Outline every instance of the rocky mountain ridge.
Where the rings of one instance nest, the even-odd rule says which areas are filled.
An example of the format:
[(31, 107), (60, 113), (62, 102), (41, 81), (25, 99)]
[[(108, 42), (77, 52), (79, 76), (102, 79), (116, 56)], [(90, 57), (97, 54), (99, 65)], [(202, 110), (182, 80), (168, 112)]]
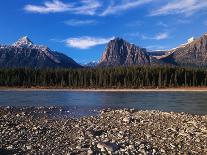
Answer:
[(207, 67), (207, 33), (197, 39), (191, 38), (190, 38), (187, 43), (181, 45), (175, 48), (170, 50), (154, 51), (148, 52), (145, 48), (141, 48), (133, 44), (131, 44), (124, 40), (119, 38), (115, 38), (114, 40), (111, 40), (107, 46), (99, 63), (98, 66), (104, 67), (123, 66), (138, 65), (136, 66), (151, 65), (164, 65), (177, 66), (184, 67), (188, 66), (193, 67)]
[[(189, 39), (188, 42), (177, 47), (169, 50), (153, 51), (146, 51), (148, 49), (137, 46), (126, 41), (121, 38), (116, 38), (110, 41), (107, 46), (99, 62), (97, 63), (90, 63), (83, 66), (91, 68), (97, 67), (104, 67), (127, 66), (143, 66), (166, 65), (184, 67), (207, 67), (207, 33), (196, 39), (192, 38)], [(54, 51), (50, 50), (47, 46), (38, 45), (34, 44), (27, 36), (21, 38), (15, 43), (11, 45), (0, 45), (0, 68), (20, 68), (24, 67), (35, 68), (78, 68), (82, 67), (71, 58), (61, 53)]]
[(124, 40), (120, 38), (115, 38), (115, 39), (110, 41), (108, 44), (106, 49), (98, 65), (101, 66), (105, 66), (109, 67), (116, 66), (122, 66), (139, 65), (149, 65), (150, 63), (150, 58), (145, 48), (141, 48), (132, 44), (131, 44)]
[(191, 41), (176, 48), (166, 51), (166, 54), (159, 58), (158, 57), (156, 58), (165, 63), (173, 63), (173, 65), (185, 67), (187, 66), (194, 67), (207, 67), (207, 33), (202, 36), (196, 39), (192, 40)]
[(54, 51), (50, 50), (47, 46), (37, 45), (33, 44), (31, 40), (27, 37), (26, 36), (21, 38), (18, 41), (11, 45), (0, 45), (0, 68), (22, 68), (26, 67), (33, 68), (75, 68), (82, 67), (74, 61), (74, 60), (67, 56), (61, 53)]

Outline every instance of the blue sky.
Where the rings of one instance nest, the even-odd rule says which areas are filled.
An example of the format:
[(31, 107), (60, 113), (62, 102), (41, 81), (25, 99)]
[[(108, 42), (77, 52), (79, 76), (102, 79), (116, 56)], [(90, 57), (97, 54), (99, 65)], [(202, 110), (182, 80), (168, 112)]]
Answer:
[(105, 48), (107, 42), (115, 37), (121, 37), (139, 46), (148, 48), (149, 50), (170, 49), (186, 42), (187, 39), (191, 37), (198, 37), (207, 32), (207, 0), (119, 0), (17, 0), (4, 0), (0, 6), (0, 43), (5, 44), (11, 44), (19, 38), (23, 36), (28, 36), (34, 43), (46, 45), (52, 49), (66, 54), (75, 60), (80, 63), (85, 63), (99, 60)]

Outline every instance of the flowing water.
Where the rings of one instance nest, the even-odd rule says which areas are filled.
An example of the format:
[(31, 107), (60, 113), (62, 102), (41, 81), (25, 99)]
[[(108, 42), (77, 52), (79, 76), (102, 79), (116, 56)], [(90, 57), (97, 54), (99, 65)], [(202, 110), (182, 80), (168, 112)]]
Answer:
[(73, 111), (74, 115), (78, 115), (82, 116), (87, 115), (91, 115), (95, 110), (99, 110), (107, 108), (113, 108), (117, 109), (122, 108), (133, 108), (139, 110), (158, 110), (170, 112), (185, 112), (195, 114), (207, 114), (207, 92), (88, 92), (66, 91), (60, 91), (0, 91), (0, 106), (27, 106), (31, 107), (36, 106), (61, 106), (66, 107), (70, 110)]

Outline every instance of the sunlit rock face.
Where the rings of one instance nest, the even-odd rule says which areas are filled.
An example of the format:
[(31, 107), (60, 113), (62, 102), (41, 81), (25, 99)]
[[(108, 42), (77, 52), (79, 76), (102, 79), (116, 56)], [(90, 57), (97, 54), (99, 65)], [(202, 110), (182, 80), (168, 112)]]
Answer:
[(98, 65), (101, 66), (121, 66), (140, 65), (149, 65), (150, 63), (150, 59), (148, 54), (145, 48), (141, 48), (127, 42), (122, 39), (118, 38), (117, 38), (113, 40), (112, 40), (108, 43), (107, 47)]

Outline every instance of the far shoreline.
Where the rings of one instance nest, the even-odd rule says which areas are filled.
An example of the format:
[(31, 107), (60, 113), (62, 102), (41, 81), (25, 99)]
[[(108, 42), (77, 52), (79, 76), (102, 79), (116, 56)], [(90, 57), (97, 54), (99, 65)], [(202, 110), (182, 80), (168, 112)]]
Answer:
[(57, 91), (80, 92), (207, 92), (207, 87), (199, 87), (175, 88), (152, 88), (134, 89), (130, 89), (116, 88), (118, 89), (109, 88), (103, 89), (105, 88), (91, 88), (87, 89), (83, 88), (78, 89), (66, 88), (57, 88), (43, 87), (38, 88), (34, 87), (34, 88), (9, 87), (0, 87), (0, 91), (24, 91)]

